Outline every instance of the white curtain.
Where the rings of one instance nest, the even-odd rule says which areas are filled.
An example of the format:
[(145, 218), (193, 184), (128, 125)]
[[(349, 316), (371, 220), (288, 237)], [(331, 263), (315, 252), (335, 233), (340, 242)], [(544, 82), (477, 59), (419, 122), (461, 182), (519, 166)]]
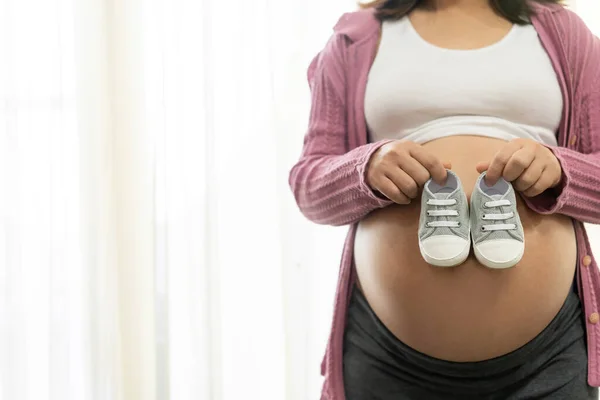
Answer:
[[(287, 186), (287, 172), (298, 156), (310, 106), (305, 70), (312, 57), (322, 47), (340, 13), (356, 8), (354, 0), (319, 1), (109, 0), (0, 0), (0, 400), (208, 400), (267, 399), (305, 400), (318, 398), (321, 382), (319, 366), (328, 333), (340, 252), (345, 229), (314, 226), (299, 215)], [(596, 33), (600, 27), (600, 11), (594, 0), (578, 0), (577, 9)], [(596, 229), (591, 239), (598, 244), (600, 234)]]
[(355, 8), (354, 1), (273, 1), (236, 2), (157, 0), (148, 8), (145, 35), (148, 40), (147, 80), (147, 124), (156, 143), (157, 307), (160, 317), (159, 343), (158, 384), (160, 398), (187, 399), (317, 399), (320, 388), (319, 366), (327, 335), (343, 230), (316, 229), (299, 215), (287, 185), (287, 175), (300, 150), (310, 104), (305, 70), (310, 60), (323, 45), (341, 12)]
[[(108, 138), (102, 136), (106, 133), (105, 103), (93, 97), (103, 95), (102, 74), (90, 74), (85, 93), (78, 89), (78, 73), (87, 69), (75, 55), (84, 48), (75, 31), (83, 20), (74, 25), (76, 6), (72, 0), (45, 1), (33, 0), (4, 1), (0, 2), (0, 400), (116, 398), (118, 382), (118, 325), (116, 321), (114, 243), (111, 239), (112, 221), (109, 209), (110, 195), (106, 169), (110, 169), (110, 160), (104, 157)], [(85, 46), (94, 46), (101, 37), (88, 37)], [(100, 107), (95, 110), (88, 108), (95, 102)], [(103, 59), (102, 54), (94, 54), (94, 60)], [(79, 125), (78, 116), (86, 116)]]
[(600, 36), (600, 3), (596, 1), (588, 0), (574, 0), (570, 2), (572, 5), (572, 9), (578, 13), (578, 14), (585, 22), (595, 35)]

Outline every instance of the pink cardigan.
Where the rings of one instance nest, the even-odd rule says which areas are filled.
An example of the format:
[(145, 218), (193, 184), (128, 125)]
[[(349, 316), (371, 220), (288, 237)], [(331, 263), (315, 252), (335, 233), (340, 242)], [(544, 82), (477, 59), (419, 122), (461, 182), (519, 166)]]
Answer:
[[(388, 206), (392, 202), (376, 197), (365, 182), (365, 169), (370, 155), (386, 142), (368, 143), (363, 101), (368, 72), (373, 61), (381, 27), (370, 10), (344, 14), (335, 27), (333, 35), (326, 46), (315, 58), (309, 68), (308, 75), (312, 96), (312, 106), (309, 125), (300, 159), (290, 172), (289, 182), (300, 210), (309, 219), (317, 223), (333, 225), (350, 225), (342, 256), (331, 332), (321, 371), (325, 377), (322, 398), (328, 400), (344, 400), (342, 365), (342, 348), (347, 306), (351, 287), (354, 283), (353, 246), (357, 223), (372, 210)], [(572, 217), (575, 222), (578, 251), (577, 282), (585, 313), (589, 360), (588, 381), (591, 386), (600, 386), (600, 327), (598, 314), (600, 306), (600, 273), (592, 256), (587, 236), (582, 222), (600, 223), (600, 40), (593, 35), (577, 15), (557, 5), (547, 6), (535, 5), (536, 13), (532, 21), (557, 73), (564, 100), (564, 109), (558, 134), (559, 146), (551, 148), (563, 167), (563, 180), (558, 190), (549, 191), (526, 201), (530, 208), (542, 214), (560, 213)]]

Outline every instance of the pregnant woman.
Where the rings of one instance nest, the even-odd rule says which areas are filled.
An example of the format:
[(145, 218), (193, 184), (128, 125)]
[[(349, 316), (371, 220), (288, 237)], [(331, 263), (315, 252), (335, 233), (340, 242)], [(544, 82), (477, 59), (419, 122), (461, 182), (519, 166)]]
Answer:
[[(311, 63), (308, 74), (312, 95), (312, 111), (301, 157), (290, 173), (290, 184), (299, 207), (307, 218), (319, 224), (350, 225), (342, 257), (331, 334), (321, 370), (325, 377), (322, 400), (545, 399), (597, 399), (600, 382), (600, 275), (582, 223), (600, 223), (600, 42), (575, 14), (552, 1), (494, 0), (379, 0), (341, 18), (328, 44)], [(422, 189), (428, 180), (444, 185), (450, 170), (459, 178), (467, 198), (471, 197), (477, 180), (485, 170), (485, 183), (492, 185), (502, 179), (511, 183), (517, 195), (516, 207), (522, 223), (525, 248), (522, 259), (512, 268), (494, 269), (482, 265), (472, 253), (459, 266), (439, 267), (428, 264), (420, 253), (418, 232)]]

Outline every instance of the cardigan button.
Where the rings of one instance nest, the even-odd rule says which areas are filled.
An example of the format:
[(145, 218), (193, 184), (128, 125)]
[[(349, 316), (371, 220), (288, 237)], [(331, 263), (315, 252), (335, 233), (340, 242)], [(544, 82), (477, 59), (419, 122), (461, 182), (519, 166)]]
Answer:
[(571, 135), (569, 142), (570, 146), (573, 147), (576, 145), (577, 141), (577, 136), (573, 134), (574, 135)]
[(583, 266), (587, 267), (591, 265), (592, 261), (592, 258), (588, 255), (587, 255), (583, 257), (582, 262)]
[(600, 319), (600, 317), (598, 313), (592, 313), (589, 317), (589, 322), (593, 324), (597, 324)]

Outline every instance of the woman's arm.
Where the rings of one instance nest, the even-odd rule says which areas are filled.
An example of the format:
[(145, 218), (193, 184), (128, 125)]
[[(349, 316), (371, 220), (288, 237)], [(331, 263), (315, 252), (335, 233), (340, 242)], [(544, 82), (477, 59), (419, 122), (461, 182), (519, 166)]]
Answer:
[[(557, 188), (548, 190), (538, 196), (530, 198), (525, 197), (526, 202), (530, 208), (541, 214), (548, 214), (559, 213), (567, 215), (583, 222), (600, 224), (600, 151), (597, 147), (591, 152), (586, 154), (563, 147), (550, 147), (562, 166), (562, 181)], [(596, 118), (600, 120), (600, 112), (599, 114)]]
[(581, 93), (582, 103), (572, 105), (581, 109), (577, 114), (579, 119), (574, 122), (571, 138), (575, 135), (576, 148), (549, 147), (560, 163), (562, 170), (562, 179), (558, 186), (532, 198), (526, 198), (529, 207), (542, 214), (561, 213), (572, 217), (583, 222), (600, 223), (600, 39), (593, 35), (582, 20), (571, 11), (563, 11), (561, 16), (557, 16), (558, 23), (566, 38), (565, 49), (572, 62), (570, 66), (573, 78), (574, 91)]
[(361, 146), (349, 151), (346, 124), (345, 77), (343, 53), (346, 38), (342, 35), (336, 34), (330, 40), (326, 46), (312, 62), (308, 72), (312, 98), (309, 125), (300, 159), (292, 169), (289, 176), (289, 183), (301, 212), (313, 222), (331, 225), (342, 225), (356, 222), (375, 209), (385, 207), (393, 202), (378, 196), (366, 184), (366, 168), (372, 154), (389, 141), (382, 141)]

